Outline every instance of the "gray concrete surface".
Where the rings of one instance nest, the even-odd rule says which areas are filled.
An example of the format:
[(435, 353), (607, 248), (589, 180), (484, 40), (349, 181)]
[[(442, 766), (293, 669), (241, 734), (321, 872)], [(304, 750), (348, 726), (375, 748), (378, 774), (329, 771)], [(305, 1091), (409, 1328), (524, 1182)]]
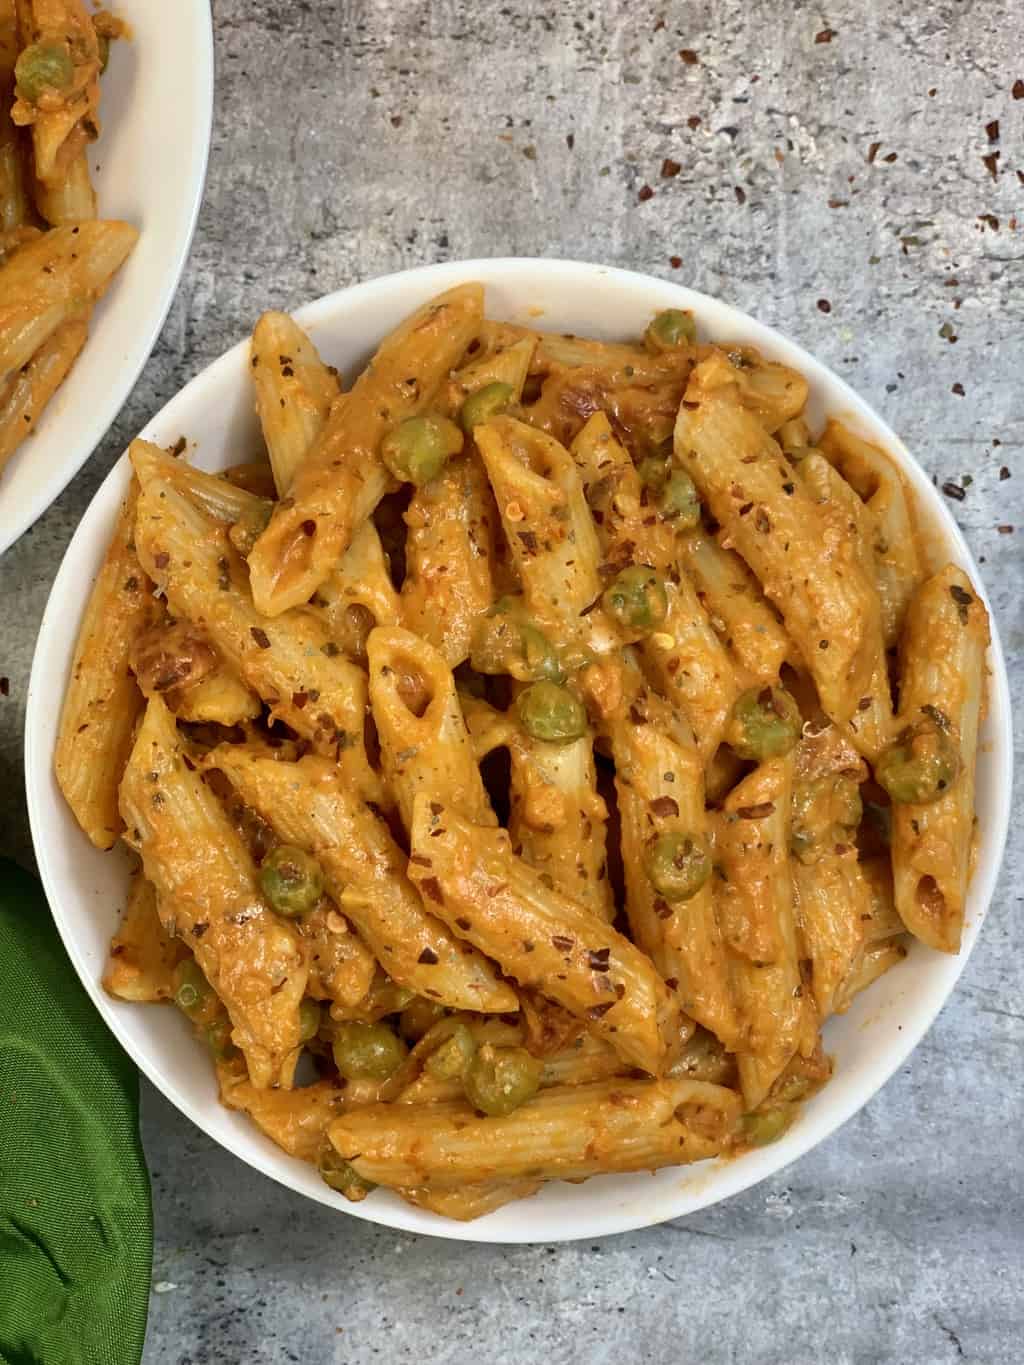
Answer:
[[(427, 261), (506, 253), (560, 255), (613, 262), (693, 284), (779, 325), (832, 365), (889, 418), (934, 477), (967, 488), (953, 509), (984, 569), (1021, 698), (1024, 479), (1021, 375), (1024, 308), (1024, 104), (1011, 90), (1024, 79), (1024, 22), (1018, 0), (827, 0), (719, 0), (716, 4), (451, 0), (216, 0), (218, 106), (207, 195), (190, 264), (157, 350), (109, 436), (63, 497), (0, 564), (0, 671), (11, 683), (0, 703), (0, 850), (32, 861), (21, 790), (23, 712), (32, 646), (52, 575), (89, 498), (131, 434), (191, 376), (242, 335), (263, 307), (289, 307), (352, 281)], [(761, 1365), (1019, 1361), (1023, 1354), (1021, 840), (1015, 831), (996, 904), (959, 990), (907, 1067), (839, 1134), (778, 1178), (702, 1215), (639, 1234), (561, 1248), (496, 1249), (396, 1235), (310, 1206), (219, 1152), (150, 1089), (144, 1094), (144, 1136), (155, 1179), (156, 1262), (146, 1365), (545, 1362), (756, 1362)], [(661, 176), (665, 157), (681, 164), (677, 177)]]

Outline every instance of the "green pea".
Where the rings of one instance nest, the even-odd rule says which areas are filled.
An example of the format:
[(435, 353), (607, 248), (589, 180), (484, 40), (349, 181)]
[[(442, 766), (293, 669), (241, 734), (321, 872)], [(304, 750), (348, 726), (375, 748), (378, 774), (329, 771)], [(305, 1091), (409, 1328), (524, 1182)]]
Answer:
[(499, 1047), (484, 1045), (479, 1050), (465, 1073), (463, 1081), (467, 1098), (475, 1108), (490, 1116), (499, 1116), (509, 1114), (532, 1098), (538, 1091), (543, 1068), (543, 1063), (521, 1047)]
[(725, 734), (726, 741), (742, 759), (758, 761), (785, 755), (794, 747), (801, 732), (802, 719), (795, 700), (787, 691), (781, 688), (764, 686), (750, 689), (741, 694), (735, 702)]
[(669, 476), (658, 498), (658, 506), (663, 518), (672, 522), (675, 529), (682, 530), (691, 529), (700, 523), (701, 504), (699, 495), (693, 481), (685, 471), (676, 469)]
[(425, 1068), (433, 1078), (441, 1080), (455, 1079), (463, 1076), (472, 1061), (476, 1051), (476, 1042), (468, 1027), (460, 1022), (453, 1031), (426, 1060)]
[(893, 744), (881, 754), (875, 768), (875, 778), (887, 792), (894, 803), (928, 804), (942, 797), (959, 775), (961, 764), (959, 748), (948, 728), (931, 720), (926, 720), (902, 733)]
[(693, 344), (696, 340), (696, 324), (692, 314), (676, 309), (667, 309), (657, 315), (648, 326), (645, 333), (645, 341), (649, 350), (658, 353), (688, 344)]
[(783, 1103), (766, 1109), (744, 1115), (742, 1121), (743, 1134), (748, 1144), (757, 1147), (763, 1146), (775, 1141), (784, 1134), (791, 1125), (797, 1112), (793, 1106)]
[(307, 997), (301, 1001), (299, 1009), (299, 1043), (305, 1043), (315, 1037), (319, 1030), (321, 1022), (321, 1007), (318, 1002)]
[(188, 958), (179, 963), (175, 971), (175, 986), (174, 1003), (191, 1018), (201, 1013), (213, 994), (210, 984), (202, 971), (192, 958)]
[(515, 391), (509, 383), (495, 381), (485, 385), (467, 397), (462, 404), (459, 415), (460, 424), (466, 433), (472, 433), (474, 427), (499, 415), (508, 405)]
[(552, 682), (539, 681), (526, 688), (517, 698), (516, 707), (520, 722), (527, 733), (536, 739), (557, 744), (569, 743), (585, 734), (587, 723), (586, 711), (581, 702), (567, 689)]
[(648, 877), (658, 894), (671, 903), (682, 902), (691, 899), (707, 883), (711, 870), (711, 860), (704, 842), (698, 837), (682, 832), (666, 832), (656, 837), (645, 852), (644, 863)]
[(664, 581), (650, 566), (634, 565), (622, 571), (604, 592), (602, 600), (606, 611), (623, 626), (631, 630), (648, 631), (654, 630), (664, 622), (668, 609), (668, 599)]
[(654, 492), (659, 494), (663, 489), (668, 481), (670, 470), (667, 460), (656, 455), (643, 458), (637, 467), (637, 472), (643, 484)]
[(236, 1055), (238, 1051), (231, 1039), (232, 1027), (229, 1017), (225, 1014), (220, 1016), (205, 1026), (202, 1031), (204, 1039), (213, 1057), (218, 1060), (227, 1060)]
[(416, 997), (404, 1008), (399, 1021), (399, 1030), (405, 1038), (417, 1041), (425, 1035), (445, 1014), (444, 1007), (423, 997)]
[(274, 910), (281, 915), (292, 917), (303, 915), (315, 908), (323, 892), (323, 876), (318, 861), (304, 850), (296, 846), (283, 844), (274, 848), (264, 861), (260, 870), (260, 883), (263, 891)]
[(17, 60), (15, 74), (18, 96), (30, 103), (36, 103), (46, 90), (66, 91), (72, 84), (74, 79), (74, 66), (72, 58), (65, 45), (53, 42), (39, 42), (31, 45), (23, 50)]
[(354, 1202), (359, 1202), (377, 1186), (366, 1180), (357, 1173), (351, 1163), (342, 1158), (330, 1142), (325, 1140), (318, 1157), (318, 1170), (325, 1183)]
[(346, 1080), (364, 1079), (385, 1080), (395, 1072), (407, 1055), (406, 1045), (392, 1030), (382, 1023), (352, 1021), (341, 1024), (337, 1029), (333, 1043), (333, 1056), (339, 1072)]
[(409, 417), (391, 431), (382, 444), (382, 456), (389, 469), (399, 480), (422, 486), (438, 476), (449, 458), (462, 450), (464, 437), (458, 427), (446, 418), (433, 414)]

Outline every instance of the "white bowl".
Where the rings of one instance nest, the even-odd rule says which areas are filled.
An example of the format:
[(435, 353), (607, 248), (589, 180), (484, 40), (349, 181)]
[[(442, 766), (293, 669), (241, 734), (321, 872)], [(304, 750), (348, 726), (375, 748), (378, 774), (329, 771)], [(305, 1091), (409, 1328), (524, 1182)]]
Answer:
[[(61, 702), (80, 618), (130, 473), (126, 456), (102, 484), (72, 541), (52, 590), (40, 632), (29, 689), (25, 763), (30, 819), (39, 865), (54, 917), (77, 971), (109, 1027), (152, 1082), (203, 1130), (250, 1165), (304, 1195), (371, 1221), (446, 1237), (495, 1242), (555, 1242), (634, 1229), (701, 1209), (772, 1174), (818, 1143), (865, 1104), (904, 1061), (929, 1027), (965, 966), (996, 881), (1008, 821), (1012, 754), (1007, 680), (998, 636), (993, 628), (988, 712), (978, 770), (979, 854), (970, 889), (963, 949), (958, 957), (943, 956), (915, 943), (907, 959), (825, 1027), (826, 1046), (836, 1059), (834, 1079), (806, 1107), (781, 1141), (737, 1159), (641, 1175), (598, 1177), (581, 1186), (553, 1182), (534, 1197), (467, 1225), (446, 1221), (381, 1190), (354, 1206), (326, 1187), (312, 1168), (283, 1154), (244, 1117), (220, 1108), (209, 1063), (178, 1011), (116, 1002), (100, 988), (107, 947), (125, 897), (127, 864), (118, 853), (98, 853), (79, 831), (53, 780), (52, 759)], [(569, 262), (513, 259), (466, 262), (420, 268), (356, 286), (311, 304), (296, 315), (331, 361), (350, 377), (385, 332), (428, 297), (468, 278), (485, 281), (489, 316), (611, 339), (639, 334), (654, 312), (668, 306), (694, 309), (703, 336), (755, 344), (769, 356), (801, 369), (811, 383), (811, 416), (840, 415), (898, 459), (938, 540), (981, 589), (980, 575), (960, 534), (930, 482), (895, 435), (846, 384), (794, 343), (730, 307), (683, 287), (625, 271)], [(189, 456), (212, 471), (247, 457), (259, 440), (250, 389), (247, 342), (221, 357), (177, 395), (141, 434), (164, 445), (186, 433), (198, 446)]]
[(165, 5), (146, 0), (121, 0), (115, 10), (131, 26), (131, 40), (112, 43), (109, 67), (103, 79), (100, 139), (88, 148), (101, 217), (126, 220), (140, 229), (141, 238), (94, 312), (89, 338), (70, 376), (50, 402), (33, 435), (23, 442), (0, 476), (0, 555), (51, 505), (101, 441), (128, 396), (159, 335), (183, 269), (201, 201), (212, 122), (213, 50), (209, 0), (176, 0)]

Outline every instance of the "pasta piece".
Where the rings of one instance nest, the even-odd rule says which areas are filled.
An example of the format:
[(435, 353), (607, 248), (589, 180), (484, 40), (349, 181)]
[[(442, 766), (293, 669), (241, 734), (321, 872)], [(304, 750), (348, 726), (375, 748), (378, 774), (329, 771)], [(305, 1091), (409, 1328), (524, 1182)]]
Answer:
[(135, 639), (159, 616), (151, 585), (140, 565), (132, 539), (139, 488), (133, 480), (115, 525), (113, 536), (91, 594), (79, 632), (55, 748), (54, 765), (57, 782), (79, 825), (99, 849), (111, 848), (123, 826), (118, 809), (118, 785), (133, 744), (133, 732), (144, 701), (127, 664)]
[(987, 611), (964, 572), (950, 564), (924, 583), (910, 602), (901, 647), (900, 701), (896, 745), (906, 743), (907, 733), (922, 725), (938, 731), (952, 749), (960, 770), (941, 786), (937, 799), (924, 803), (893, 800), (892, 856), (896, 908), (906, 927), (929, 946), (953, 954), (959, 950), (975, 821), (975, 768), (989, 631)]
[(739, 667), (755, 681), (770, 684), (777, 682), (783, 662), (791, 661), (794, 650), (774, 610), (767, 601), (758, 582), (738, 554), (721, 546), (716, 539), (700, 527), (680, 536), (683, 568), (695, 585), (698, 598), (707, 613), (711, 625)]
[(331, 1001), (350, 1009), (355, 1008), (368, 997), (377, 971), (377, 962), (373, 954), (350, 928), (344, 917), (322, 901), (313, 911), (301, 917), (297, 924), (297, 930), (308, 946), (309, 974), (306, 993), (314, 999)]
[(494, 491), (506, 538), (530, 612), (545, 622), (574, 627), (581, 612), (595, 601), (601, 590), (598, 568), (601, 550), (577, 469), (568, 451), (552, 438), (510, 417), (499, 417), (476, 427), (473, 434)]
[(405, 874), (405, 859), (382, 820), (351, 792), (340, 773), (324, 760), (310, 755), (296, 763), (282, 763), (239, 745), (225, 745), (214, 751), (206, 763), (220, 769), (245, 801), (270, 824), (279, 838), (313, 852), (323, 869), (327, 888), (394, 982), (449, 1007), (484, 1012), (516, 1012), (515, 992), (497, 981), (493, 968), (482, 956), (458, 943), (439, 920), (427, 913)]
[(99, 135), (99, 81), (101, 62), (97, 33), (92, 18), (81, 0), (24, 0), (20, 7), (22, 47), (41, 42), (61, 46), (71, 59), (69, 78), (63, 85), (46, 85), (38, 102), (19, 86), (11, 117), (18, 126), (31, 126), (36, 177), (45, 184), (60, 184), (88, 143)]
[(907, 955), (908, 935), (903, 935), (865, 945), (855, 960), (848, 976), (836, 994), (834, 1004), (835, 1013), (844, 1013), (851, 1005), (855, 997), (875, 982), (886, 972), (903, 961)]
[(607, 873), (606, 838), (607, 808), (597, 791), (592, 740), (588, 735), (561, 746), (534, 739), (517, 726), (509, 744), (511, 775), (511, 809), (508, 826), (515, 852), (540, 873), (550, 879), (554, 887), (609, 923), (616, 917), (614, 901)]
[(809, 387), (806, 379), (800, 372), (779, 363), (766, 361), (755, 347), (739, 346), (728, 348), (727, 357), (730, 367), (729, 379), (736, 384), (742, 404), (755, 415), (767, 432), (774, 433), (786, 423), (797, 418), (804, 408), (808, 397)]
[(536, 989), (585, 1022), (590, 1031), (607, 1041), (627, 1062), (658, 1075), (680, 1038), (680, 1023), (676, 1002), (645, 954), (590, 912), (546, 885), (541, 875), (512, 853), (507, 831), (487, 829), (462, 817), (453, 807), (424, 793), (415, 798), (409, 873), (429, 905), (453, 931), (495, 960), (520, 986)]
[(324, 364), (308, 335), (284, 312), (266, 312), (259, 319), (253, 332), (250, 351), (257, 410), (274, 474), (278, 495), (282, 498), (288, 493), (296, 473), (324, 429), (332, 405), (341, 392), (336, 372)]
[(58, 328), (103, 294), (113, 276), (133, 247), (139, 233), (126, 222), (97, 221), (53, 229), (23, 246), (0, 267), (0, 381), (13, 370), (20, 369), (51, 338)]
[(484, 291), (479, 284), (465, 284), (428, 302), (386, 339), (351, 391), (337, 399), (322, 432), (295, 475), (287, 498), (278, 504), (250, 559), (254, 600), (261, 612), (271, 617), (307, 601), (332, 570), (351, 541), (353, 532), (372, 512), (391, 483), (380, 457), (380, 446), (389, 429), (426, 408), (479, 329)]
[(801, 979), (788, 852), (793, 761), (791, 757), (768, 760), (742, 781), (726, 798), (722, 814), (715, 816), (715, 899), (731, 961), (730, 972), (741, 1024), (738, 1064), (744, 1102), (748, 1111), (756, 1108), (795, 1053), (813, 1050), (818, 1025)]
[(130, 457), (143, 487), (154, 477), (169, 483), (209, 517), (230, 526), (240, 523), (254, 524), (270, 515), (268, 501), (255, 495), (244, 487), (224, 476), (214, 475), (170, 454), (151, 442), (137, 439), (131, 443)]
[(291, 1090), (256, 1088), (241, 1067), (221, 1064), (217, 1069), (221, 1103), (227, 1108), (247, 1114), (264, 1134), (288, 1155), (315, 1165), (329, 1128), (347, 1106), (346, 1090), (334, 1082), (325, 1079)]
[(61, 180), (51, 183), (36, 180), (34, 195), (36, 207), (41, 217), (52, 226), (74, 224), (95, 219), (97, 215), (97, 197), (91, 181), (86, 152), (82, 149), (67, 168)]
[[(17, 130), (11, 121), (9, 111), (10, 87), (7, 83), (8, 74), (4, 69), (4, 54), (0, 50), (0, 234), (10, 233), (31, 221), (31, 207), (27, 191), (23, 152)], [(13, 61), (9, 70), (13, 72)]]
[(910, 501), (902, 475), (882, 450), (858, 437), (841, 423), (830, 419), (818, 443), (819, 447), (866, 503), (872, 518), (874, 533), (872, 542), (885, 646), (890, 649), (898, 643), (911, 597), (924, 579), (926, 570), (919, 553)]
[[(674, 719), (664, 701), (644, 686), (633, 686), (619, 711), (608, 726), (614, 760), (626, 895), (626, 910), (634, 940), (652, 959), (678, 998), (683, 1013), (702, 1024), (731, 1049), (738, 1045), (738, 1022), (729, 977), (728, 963), (715, 912), (710, 881), (702, 766), (691, 736)], [(684, 899), (671, 903), (653, 882), (649, 861), (660, 841), (691, 839), (695, 858), (704, 853), (704, 880)]]
[(452, 1188), (437, 1188), (422, 1186), (398, 1189), (398, 1193), (409, 1203), (448, 1218), (460, 1221), (471, 1221), (495, 1211), (508, 1203), (533, 1196), (543, 1183), (535, 1179), (514, 1180), (483, 1182)]
[(160, 695), (178, 720), (215, 723), (232, 726), (257, 717), (262, 709), (259, 700), (226, 665), (215, 648), (200, 630), (188, 623), (171, 621), (165, 617), (134, 640), (128, 663), (144, 696)]
[(473, 361), (454, 373), (448, 383), (446, 391), (446, 410), (452, 416), (457, 416), (466, 397), (492, 383), (501, 383), (509, 385), (508, 406), (515, 406), (520, 402), (536, 348), (536, 336), (526, 335), (506, 346), (474, 356)]
[(290, 612), (273, 620), (261, 617), (252, 604), (242, 567), (221, 525), (210, 520), (163, 478), (149, 478), (139, 500), (136, 539), (140, 560), (166, 597), (174, 614), (204, 629), (232, 669), (270, 706), (272, 718), (281, 719), (319, 752), (333, 757), (355, 791), (374, 796), (380, 784), (366, 757), (364, 730), (368, 704), (365, 674), (344, 658), (319, 621), (310, 612)]
[(364, 1180), (393, 1187), (454, 1187), (486, 1181), (524, 1178), (579, 1180), (601, 1173), (646, 1170), (700, 1160), (722, 1153), (741, 1117), (738, 1095), (725, 1088), (691, 1080), (614, 1080), (580, 1086), (552, 1087), (505, 1117), (479, 1117), (466, 1101), (425, 1106), (375, 1105), (343, 1115), (329, 1128), (330, 1143)]
[[(848, 539), (850, 550), (859, 562), (868, 583), (876, 582), (875, 554), (872, 547), (877, 537), (873, 515), (838, 471), (820, 454), (811, 451), (797, 465), (798, 475), (818, 506), (826, 526), (837, 541)], [(857, 749), (873, 762), (891, 739), (893, 720), (891, 690), (880, 614), (872, 625), (869, 641), (873, 662), (869, 686), (846, 725)]]
[(864, 921), (864, 942), (868, 944), (899, 936), (904, 933), (904, 925), (895, 908), (892, 869), (889, 858), (872, 857), (862, 860), (861, 870), (869, 889), (868, 919)]
[(476, 825), (492, 825), (496, 823), (475, 759), (452, 674), (440, 653), (425, 641), (402, 629), (375, 629), (368, 641), (370, 699), (381, 747), (382, 766), (388, 786), (396, 798), (403, 825), (408, 832), (413, 822), (413, 804), (418, 793), (450, 797), (458, 810)]
[(88, 336), (88, 321), (86, 316), (71, 318), (60, 325), (29, 361), (12, 376), (6, 389), (0, 392), (0, 471), (24, 439), (33, 432), (40, 416), (51, 398), (70, 371)]
[(694, 732), (702, 758), (706, 760), (717, 748), (739, 687), (732, 665), (680, 563), (680, 546), (670, 524), (659, 520), (628, 454), (615, 438), (605, 413), (595, 413), (578, 435), (572, 449), (599, 532), (604, 562), (601, 570), (611, 576), (633, 564), (648, 565), (664, 578), (668, 609), (662, 627), (639, 644), (647, 671), (660, 689), (682, 713)]
[(175, 992), (174, 970), (178, 963), (191, 954), (184, 943), (167, 933), (158, 915), (155, 889), (139, 871), (132, 875), (127, 902), (117, 931), (112, 939), (102, 982), (108, 993), (123, 1000), (134, 1002), (157, 1002), (171, 999)]
[(378, 532), (373, 522), (368, 520), (355, 532), (351, 544), (337, 567), (318, 589), (312, 600), (313, 606), (321, 615), (332, 637), (353, 660), (365, 665), (367, 639), (374, 627), (398, 625), (402, 623), (402, 604), (393, 586)]
[(406, 574), (401, 593), (401, 609), (404, 625), (438, 649), (452, 669), (468, 657), (473, 624), (491, 605), (495, 596), (491, 567), (494, 551), (493, 534), (497, 524), (497, 513), (486, 473), (475, 453), (471, 452), (449, 461), (439, 476), (415, 490), (404, 518), (408, 528), (406, 544)]
[(736, 548), (761, 581), (767, 596), (778, 608), (815, 681), (824, 709), (835, 721), (847, 720), (869, 686), (874, 663), (873, 644), (878, 617), (878, 598), (846, 541), (833, 544), (815, 505), (782, 456), (778, 446), (727, 387), (704, 392), (697, 367), (676, 426), (675, 458), (692, 477), (726, 536), (726, 543)]
[(178, 721), (193, 723), (212, 723), (227, 727), (232, 727), (258, 718), (263, 710), (259, 698), (234, 672), (222, 664), (195, 685), (167, 699)]
[(120, 788), (121, 809), (130, 840), (140, 851), (146, 876), (155, 885), (165, 926), (183, 938), (231, 1017), (233, 1042), (245, 1053), (250, 1078), (257, 1089), (278, 1084), (289, 1087), (300, 1048), (299, 1006), (305, 991), (309, 967), (301, 938), (288, 923), (270, 911), (258, 891), (252, 860), (217, 799), (189, 763), (170, 712), (158, 697), (149, 701)]

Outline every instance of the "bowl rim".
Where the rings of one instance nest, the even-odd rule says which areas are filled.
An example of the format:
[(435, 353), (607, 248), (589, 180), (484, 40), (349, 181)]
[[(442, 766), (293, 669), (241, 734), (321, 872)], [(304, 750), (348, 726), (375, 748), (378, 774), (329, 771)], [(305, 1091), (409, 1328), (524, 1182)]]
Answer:
[(181, 223), (178, 239), (161, 280), (152, 290), (153, 307), (148, 309), (143, 324), (135, 329), (136, 360), (127, 368), (117, 369), (117, 382), (96, 397), (96, 405), (80, 422), (76, 412), (74, 456), (42, 478), (32, 495), (22, 498), (0, 530), (0, 557), (50, 508), (95, 452), (131, 395), (156, 345), (173, 302), (190, 251), (204, 197), (213, 124), (214, 79), (215, 65), (211, 0), (187, 0), (195, 11), (192, 17), (198, 42), (193, 52), (193, 73), (197, 88), (195, 141), (188, 180), (191, 198), (187, 218)]
[[(502, 282), (575, 279), (585, 285), (607, 277), (616, 286), (660, 292), (666, 303), (724, 316), (753, 343), (784, 354), (808, 377), (812, 398), (822, 378), (842, 397), (845, 407), (880, 439), (912, 486), (916, 505), (923, 505), (929, 526), (937, 523), (950, 550), (972, 578), (989, 612), (991, 627), (988, 698), (993, 811), (989, 820), (990, 854), (976, 866), (970, 888), (976, 903), (958, 956), (941, 958), (942, 979), (923, 1008), (917, 999), (909, 1003), (898, 1040), (872, 1063), (869, 1074), (774, 1143), (737, 1159), (712, 1163), (714, 1175), (707, 1198), (698, 1191), (654, 1210), (588, 1220), (584, 1194), (580, 1196), (579, 1221), (555, 1236), (532, 1234), (528, 1215), (517, 1228), (488, 1228), (494, 1214), (470, 1224), (456, 1223), (399, 1202), (347, 1204), (325, 1186), (322, 1193), (301, 1186), (279, 1160), (295, 1161), (274, 1149), (267, 1153), (210, 1133), (200, 1108), (184, 1097), (155, 1060), (122, 1029), (118, 1011), (125, 1005), (108, 997), (81, 954), (62, 907), (62, 890), (50, 861), (47, 830), (41, 804), (43, 783), (52, 783), (52, 751), (40, 751), (42, 678), (52, 648), (53, 619), (64, 589), (73, 588), (72, 550), (88, 528), (94, 505), (128, 480), (127, 454), (118, 460), (95, 494), (65, 552), (44, 611), (32, 665), (27, 705), (24, 755), (30, 827), (43, 885), (59, 932), (78, 975), (108, 1027), (154, 1086), (214, 1141), (263, 1174), (298, 1193), (372, 1223), (457, 1240), (504, 1244), (568, 1241), (633, 1231), (693, 1213), (742, 1191), (779, 1172), (827, 1138), (870, 1101), (903, 1064), (931, 1026), (963, 972), (991, 902), (1001, 868), (1009, 822), (1013, 766), (1013, 750), (1008, 678), (998, 628), (982, 577), (960, 530), (924, 471), (890, 426), (839, 376), (785, 334), (725, 302), (675, 282), (618, 267), (555, 258), (495, 257), (428, 265), (380, 275), (325, 295), (293, 311), (297, 321), (307, 329), (388, 289), (405, 290), (500, 274)], [(145, 426), (143, 436), (177, 404), (240, 365), (250, 343), (247, 336), (194, 376)], [(718, 323), (712, 329), (717, 339), (724, 329)], [(544, 330), (543, 315), (535, 323)]]

